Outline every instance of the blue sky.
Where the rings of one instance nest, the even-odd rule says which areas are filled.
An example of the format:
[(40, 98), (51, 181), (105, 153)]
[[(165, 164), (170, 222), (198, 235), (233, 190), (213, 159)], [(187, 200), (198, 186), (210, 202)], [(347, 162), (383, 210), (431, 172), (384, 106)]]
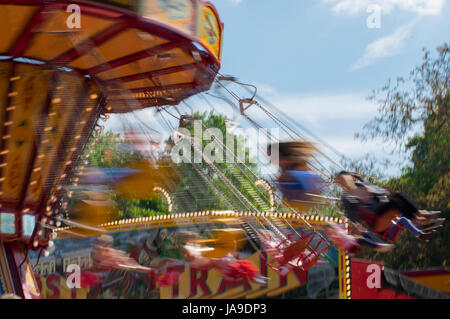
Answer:
[[(394, 160), (400, 159), (398, 155), (389, 156), (388, 152), (391, 148), (379, 142), (362, 143), (354, 140), (354, 134), (362, 129), (363, 125), (376, 115), (377, 106), (366, 99), (373, 89), (382, 87), (388, 79), (407, 75), (414, 66), (420, 64), (423, 55), (422, 48), (426, 47), (432, 50), (450, 39), (450, 0), (226, 0), (211, 0), (218, 10), (222, 20), (225, 24), (221, 73), (235, 76), (241, 80), (258, 86), (259, 93), (310, 130), (346, 155), (357, 158), (369, 152), (380, 158), (389, 157)], [(372, 13), (366, 11), (375, 4), (380, 11), (380, 28), (369, 28), (366, 21)], [(155, 118), (153, 110), (145, 110), (139, 116), (157, 129), (164, 128), (159, 118)], [(269, 128), (274, 126), (263, 114), (251, 111), (251, 115), (263, 125)], [(230, 108), (215, 100), (216, 110), (230, 117)], [(189, 99), (190, 104), (202, 108), (206, 103), (197, 97)], [(231, 117), (245, 127), (245, 121), (235, 115)], [(391, 167), (389, 174), (399, 173), (399, 167)], [(405, 160), (401, 159), (400, 166), (406, 164)]]
[[(260, 88), (261, 94), (332, 145), (353, 157), (357, 157), (365, 152), (372, 152), (379, 157), (387, 156), (388, 147), (376, 142), (363, 144), (354, 140), (354, 134), (376, 114), (377, 106), (365, 99), (373, 90), (383, 86), (388, 79), (406, 75), (416, 65), (420, 64), (423, 55), (422, 48), (434, 49), (450, 39), (450, 1), (442, 0), (307, 0), (212, 0), (225, 24), (221, 73), (234, 75), (243, 81), (255, 84)], [(368, 28), (366, 21), (373, 12), (367, 12), (368, 6), (376, 4), (380, 10), (380, 28)], [(393, 169), (393, 174), (399, 170)]]
[[(234, 74), (239, 73), (240, 77), (249, 81), (258, 81), (285, 93), (314, 92), (333, 92), (367, 90), (382, 85), (388, 77), (404, 74), (420, 61), (422, 55), (421, 48), (425, 46), (433, 48), (449, 39), (450, 31), (450, 2), (442, 0), (383, 0), (311, 0), (307, 1), (291, 0), (213, 0), (225, 24), (222, 71)], [(392, 56), (374, 59), (374, 63), (356, 70), (350, 69), (364, 54), (366, 48), (375, 41), (393, 35), (399, 42), (396, 47), (387, 43), (380, 54), (391, 52)], [(382, 4), (381, 28), (368, 29), (366, 21), (370, 14), (366, 12), (368, 5), (376, 3)], [(395, 35), (396, 30), (403, 27), (408, 30)], [(414, 2), (422, 6), (423, 12), (413, 6)], [(349, 3), (349, 9), (338, 5), (343, 3)], [(408, 5), (400, 6), (399, 3), (411, 3)], [(429, 13), (424, 9), (431, 7)], [(394, 5), (385, 3), (398, 3)]]

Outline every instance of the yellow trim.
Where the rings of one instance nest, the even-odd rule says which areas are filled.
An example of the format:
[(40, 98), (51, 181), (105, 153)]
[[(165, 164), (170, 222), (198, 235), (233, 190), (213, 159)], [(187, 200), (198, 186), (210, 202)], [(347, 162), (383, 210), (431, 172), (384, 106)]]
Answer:
[[(214, 223), (218, 217), (225, 219), (233, 219), (233, 217), (242, 216), (246, 217), (253, 216), (263, 216), (267, 218), (283, 218), (294, 227), (305, 227), (307, 222), (312, 226), (322, 226), (327, 222), (344, 223), (340, 220), (323, 218), (321, 221), (320, 216), (309, 216), (297, 214), (267, 213), (257, 213), (230, 211), (205, 211), (199, 212), (180, 213), (122, 220), (113, 221), (96, 226), (102, 228), (108, 233), (127, 231), (142, 229), (150, 229), (162, 227), (167, 228), (196, 224), (203, 224)], [(64, 235), (64, 231), (72, 229), (72, 227), (55, 228), (54, 232), (60, 233), (59, 239), (71, 238), (75, 236)], [(262, 220), (261, 222), (266, 222)]]

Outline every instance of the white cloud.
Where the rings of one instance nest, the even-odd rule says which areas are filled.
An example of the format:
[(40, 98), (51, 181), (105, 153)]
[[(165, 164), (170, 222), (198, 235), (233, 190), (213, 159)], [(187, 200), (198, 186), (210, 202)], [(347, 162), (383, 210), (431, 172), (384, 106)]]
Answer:
[(356, 15), (361, 14), (368, 14), (368, 8), (372, 5), (379, 5), (381, 9), (382, 14), (391, 14), (397, 11), (410, 12), (415, 14), (416, 18), (410, 23), (397, 28), (394, 32), (386, 36), (380, 38), (368, 44), (362, 56), (354, 64), (350, 66), (350, 71), (358, 70), (372, 64), (381, 59), (399, 54), (404, 46), (405, 41), (410, 37), (412, 29), (417, 23), (421, 17), (428, 16), (440, 15), (444, 9), (445, 0), (322, 0), (323, 3), (331, 5), (334, 12), (338, 14)]
[[(318, 137), (340, 153), (351, 158), (359, 158), (369, 153), (380, 159), (389, 158), (399, 160), (389, 155), (392, 148), (378, 140), (365, 142), (355, 140), (355, 133), (361, 131), (363, 126), (377, 114), (377, 105), (366, 99), (367, 93), (363, 92), (355, 92), (341, 93), (327, 92), (308, 94), (284, 94), (273, 90), (272, 94), (265, 95), (265, 98), (295, 121)], [(277, 127), (271, 119), (263, 112), (257, 108), (251, 107), (246, 112), (250, 118), (254, 120), (263, 127), (270, 128)], [(339, 161), (339, 157), (317, 139), (305, 131), (298, 129), (294, 130), (301, 134), (314, 143), (321, 150), (335, 161)], [(293, 139), (280, 129), (280, 139), (285, 140)], [(249, 126), (241, 116), (235, 119), (245, 128)], [(388, 174), (396, 174), (399, 169), (393, 168)], [(265, 105), (271, 112), (277, 115), (273, 108)], [(329, 165), (330, 161), (324, 160), (323, 165)], [(279, 118), (286, 123), (286, 119)]]
[(410, 36), (413, 28), (417, 21), (402, 26), (397, 29), (391, 34), (380, 38), (374, 41), (367, 45), (364, 52), (363, 56), (358, 59), (350, 68), (350, 71), (358, 70), (374, 63), (380, 59), (383, 58), (396, 55), (400, 52), (403, 47), (405, 42)]
[(441, 13), (444, 6), (445, 0), (322, 0), (324, 3), (332, 5), (332, 10), (337, 13), (353, 15), (366, 12), (369, 5), (375, 4), (380, 6), (383, 13), (388, 14), (392, 13), (396, 10), (411, 12), (415, 13), (421, 16), (428, 15), (438, 15)]
[[(367, 93), (335, 93), (297, 94), (288, 95), (284, 94), (275, 93), (271, 95), (268, 95), (268, 99), (279, 109), (290, 116), (294, 120), (307, 125), (312, 131), (316, 130), (329, 129), (330, 123), (338, 125), (342, 119), (352, 121), (358, 120), (366, 122), (370, 120), (377, 112), (377, 105), (371, 102), (366, 99)], [(255, 112), (256, 120), (263, 120), (267, 116), (262, 112)]]
[(237, 6), (238, 5), (243, 1), (241, 0), (231, 0), (232, 4)]

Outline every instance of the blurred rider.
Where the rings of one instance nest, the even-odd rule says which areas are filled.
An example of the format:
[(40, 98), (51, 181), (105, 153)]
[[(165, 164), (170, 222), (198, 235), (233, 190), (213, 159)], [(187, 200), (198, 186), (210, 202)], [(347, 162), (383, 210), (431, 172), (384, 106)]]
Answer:
[(289, 206), (295, 208), (300, 212), (306, 212), (315, 206), (319, 202), (318, 199), (324, 188), (324, 183), (319, 174), (311, 170), (309, 163), (316, 149), (310, 142), (293, 141), (295, 142), (284, 142), (277, 144), (270, 145), (268, 151), (269, 155), (273, 157), (276, 155), (275, 149), (278, 148), (279, 158), (279, 165), (281, 173), (278, 179), (277, 184), (285, 199)]

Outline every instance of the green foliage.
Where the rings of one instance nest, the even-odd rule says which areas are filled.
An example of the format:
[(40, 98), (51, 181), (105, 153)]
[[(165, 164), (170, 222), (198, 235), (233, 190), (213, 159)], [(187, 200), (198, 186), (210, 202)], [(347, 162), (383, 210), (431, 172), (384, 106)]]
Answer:
[[(126, 148), (125, 140), (117, 133), (110, 131), (106, 131), (108, 132), (97, 134), (89, 140), (89, 148), (85, 152), (87, 155), (90, 150), (94, 151), (89, 155), (89, 164), (91, 167), (104, 168), (118, 168), (123, 167), (128, 163), (141, 159), (143, 159), (141, 155)], [(96, 142), (93, 146), (90, 143)]]
[[(261, 212), (269, 207), (263, 204), (269, 202), (267, 191), (259, 189), (249, 181), (257, 172), (257, 164), (250, 161), (249, 152), (245, 147), (244, 138), (227, 132), (226, 117), (212, 112), (197, 113), (192, 116), (201, 123), (203, 133), (210, 128), (216, 128), (222, 137), (222, 141), (207, 140), (198, 136), (196, 140), (201, 140), (201, 149), (205, 153), (208, 148), (217, 142), (217, 146), (213, 151), (210, 157), (213, 161), (216, 155), (223, 160), (213, 162), (219, 172), (213, 169), (204, 159), (199, 163), (193, 162), (195, 151), (191, 146), (191, 163), (181, 163), (177, 165), (183, 177), (176, 192), (185, 194), (191, 192), (192, 196), (191, 204), (195, 205), (194, 210), (247, 210), (252, 205)], [(185, 127), (191, 135), (195, 135), (194, 123), (187, 120)], [(242, 154), (242, 163), (227, 163), (227, 156), (234, 158)], [(223, 176), (234, 186), (234, 190), (225, 183)], [(234, 148), (229, 150), (227, 142), (233, 141)], [(167, 142), (171, 146), (175, 145), (170, 138)]]

